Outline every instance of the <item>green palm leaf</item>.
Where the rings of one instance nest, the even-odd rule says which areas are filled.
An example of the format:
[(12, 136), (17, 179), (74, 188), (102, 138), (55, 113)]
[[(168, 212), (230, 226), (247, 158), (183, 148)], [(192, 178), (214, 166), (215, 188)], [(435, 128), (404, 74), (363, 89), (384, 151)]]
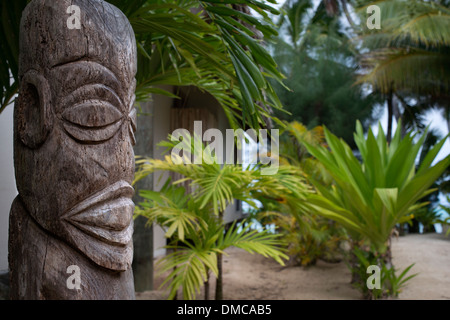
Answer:
[(4, 1), (0, 6), (0, 15), (1, 19), (0, 28), (0, 59), (2, 60), (0, 64), (0, 82), (1, 90), (0, 113), (11, 103), (14, 96), (18, 91), (18, 71), (19, 49), (19, 32), (20, 20), (22, 12), (28, 2), (27, 0), (20, 0), (16, 1)]
[[(247, 122), (257, 130), (264, 122), (264, 118), (273, 118), (266, 106), (282, 109), (282, 105), (268, 82), (268, 76), (281, 82), (282, 76), (276, 69), (276, 65), (263, 47), (263, 42), (245, 35), (256, 34), (245, 25), (249, 23), (268, 38), (275, 34), (270, 17), (266, 12), (279, 13), (276, 9), (260, 1), (203, 1), (191, 0), (185, 1), (153, 0), (113, 0), (109, 2), (120, 8), (127, 16), (135, 32), (138, 49), (138, 66), (136, 97), (138, 101), (148, 100), (149, 94), (165, 94), (173, 97), (173, 94), (161, 89), (161, 85), (186, 86), (192, 85), (214, 96), (223, 108), (232, 127), (238, 127)], [(11, 101), (18, 88), (18, 33), (21, 13), (28, 1), (25, 0), (10, 2), (4, 2), (1, 6), (2, 23), (0, 33), (1, 45), (0, 84), (2, 88), (1, 112)], [(243, 9), (246, 4), (260, 13), (262, 18), (257, 18), (232, 7), (238, 3)]]
[[(450, 87), (450, 78), (444, 70), (449, 69), (450, 21), (450, 10), (434, 1), (413, 0), (409, 1), (389, 0), (376, 1), (381, 11), (382, 29), (364, 33), (361, 37), (364, 46), (371, 50), (364, 54), (361, 63), (369, 71), (360, 77), (358, 83), (367, 82), (371, 84), (382, 92), (387, 93), (391, 90), (423, 94), (432, 93), (436, 95), (445, 95)], [(366, 16), (365, 9), (374, 2), (360, 1), (357, 10), (362, 16)]]
[(213, 248), (201, 248), (191, 246), (185, 249), (181, 249), (177, 246), (177, 250), (170, 254), (166, 255), (163, 259), (158, 262), (158, 273), (162, 274), (168, 271), (171, 271), (162, 284), (161, 287), (168, 285), (170, 291), (169, 295), (169, 299), (173, 299), (180, 287), (183, 289), (183, 299), (194, 300), (207, 277), (207, 274), (210, 269), (216, 276), (218, 272), (216, 263), (217, 261), (216, 254), (220, 251)]
[[(256, 253), (264, 256), (265, 257), (270, 257), (274, 259), (283, 266), (284, 264), (283, 259), (288, 259), (288, 256), (283, 253), (281, 249), (277, 249), (284, 243), (279, 239), (280, 235), (276, 234), (271, 234), (266, 231), (251, 230), (252, 225), (249, 223), (241, 229), (234, 224), (230, 227), (225, 235), (223, 234), (219, 237), (217, 246), (222, 250), (232, 246), (240, 248), (250, 253)], [(245, 225), (244, 221), (241, 225)]]

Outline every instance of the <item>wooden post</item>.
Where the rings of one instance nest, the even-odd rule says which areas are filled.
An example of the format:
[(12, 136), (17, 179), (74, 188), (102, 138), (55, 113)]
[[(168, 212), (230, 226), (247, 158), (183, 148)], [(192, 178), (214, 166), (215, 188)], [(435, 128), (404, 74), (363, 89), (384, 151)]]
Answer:
[(133, 254), (133, 189), (131, 185), (134, 175), (134, 132), (136, 128), (136, 112), (134, 106), (135, 77), (137, 64), (135, 36), (127, 18), (119, 9), (101, 0), (63, 0), (55, 1), (33, 0), (23, 12), (20, 29), (19, 94), (15, 107), (14, 124), (14, 157), (16, 181), (19, 194), (13, 203), (10, 214), (9, 257), (11, 292), (11, 299), (135, 299), (131, 265)]
[(387, 98), (388, 114), (388, 118), (386, 140), (389, 145), (392, 139), (392, 134), (393, 118), (394, 114), (393, 97), (393, 92), (392, 85), (389, 91)]

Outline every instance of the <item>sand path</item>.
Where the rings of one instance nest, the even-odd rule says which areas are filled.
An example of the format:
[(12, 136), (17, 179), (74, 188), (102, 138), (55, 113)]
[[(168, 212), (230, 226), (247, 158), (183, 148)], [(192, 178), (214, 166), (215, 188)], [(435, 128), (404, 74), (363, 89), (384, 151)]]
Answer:
[[(314, 266), (308, 268), (294, 267), (283, 267), (274, 261), (258, 255), (252, 255), (240, 249), (231, 248), (227, 250), (228, 255), (224, 257), (224, 299), (272, 300), (283, 299), (295, 300), (308, 299), (319, 299), (323, 300), (336, 299), (361, 299), (360, 293), (349, 284), (351, 274), (344, 262), (336, 263), (328, 263), (320, 261)], [(420, 274), (411, 280), (400, 295), (399, 299), (450, 299), (450, 237), (445, 237), (440, 234), (430, 234), (422, 235), (416, 234), (393, 239), (392, 245), (394, 266), (398, 269), (402, 269), (415, 262), (416, 264), (410, 272)], [(160, 291), (156, 290), (137, 294), (137, 299), (165, 299), (165, 294)], [(159, 286), (164, 278), (158, 276), (155, 280), (155, 287)], [(213, 284), (210, 292), (214, 292)], [(202, 293), (197, 299), (203, 298)]]

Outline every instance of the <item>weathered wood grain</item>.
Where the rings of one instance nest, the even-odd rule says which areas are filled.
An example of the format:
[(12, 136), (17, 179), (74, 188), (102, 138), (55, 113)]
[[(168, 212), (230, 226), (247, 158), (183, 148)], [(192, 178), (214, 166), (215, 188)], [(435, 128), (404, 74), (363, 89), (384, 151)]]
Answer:
[[(11, 278), (11, 298), (16, 299), (134, 299), (134, 287), (131, 266), (133, 255), (133, 189), (131, 185), (134, 175), (134, 151), (136, 120), (134, 101), (135, 79), (137, 59), (134, 33), (127, 19), (119, 9), (101, 0), (64, 0), (56, 1), (34, 0), (24, 10), (21, 22), (19, 68), (20, 87), (14, 115), (14, 155), (16, 182), (19, 194), (11, 207), (9, 243), (9, 258)], [(71, 275), (66, 272), (71, 264), (80, 268), (81, 289), (68, 288), (66, 281)], [(80, 7), (80, 29), (69, 29), (67, 8), (72, 5)]]

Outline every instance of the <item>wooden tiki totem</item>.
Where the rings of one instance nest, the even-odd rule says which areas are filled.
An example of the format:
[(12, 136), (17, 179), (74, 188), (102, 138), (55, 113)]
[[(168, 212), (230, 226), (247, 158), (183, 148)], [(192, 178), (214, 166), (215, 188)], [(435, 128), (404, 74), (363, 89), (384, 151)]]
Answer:
[(120, 10), (108, 3), (100, 0), (33, 0), (24, 10), (21, 21), (19, 71), (20, 87), (14, 113), (14, 157), (16, 182), (19, 194), (12, 204), (9, 231), (9, 259), (12, 299), (135, 299), (131, 265), (133, 254), (132, 242), (134, 205), (131, 199), (135, 190), (131, 186), (134, 175), (134, 132), (136, 128), (136, 112), (134, 108), (135, 77), (137, 64), (135, 36), (128, 20)]

